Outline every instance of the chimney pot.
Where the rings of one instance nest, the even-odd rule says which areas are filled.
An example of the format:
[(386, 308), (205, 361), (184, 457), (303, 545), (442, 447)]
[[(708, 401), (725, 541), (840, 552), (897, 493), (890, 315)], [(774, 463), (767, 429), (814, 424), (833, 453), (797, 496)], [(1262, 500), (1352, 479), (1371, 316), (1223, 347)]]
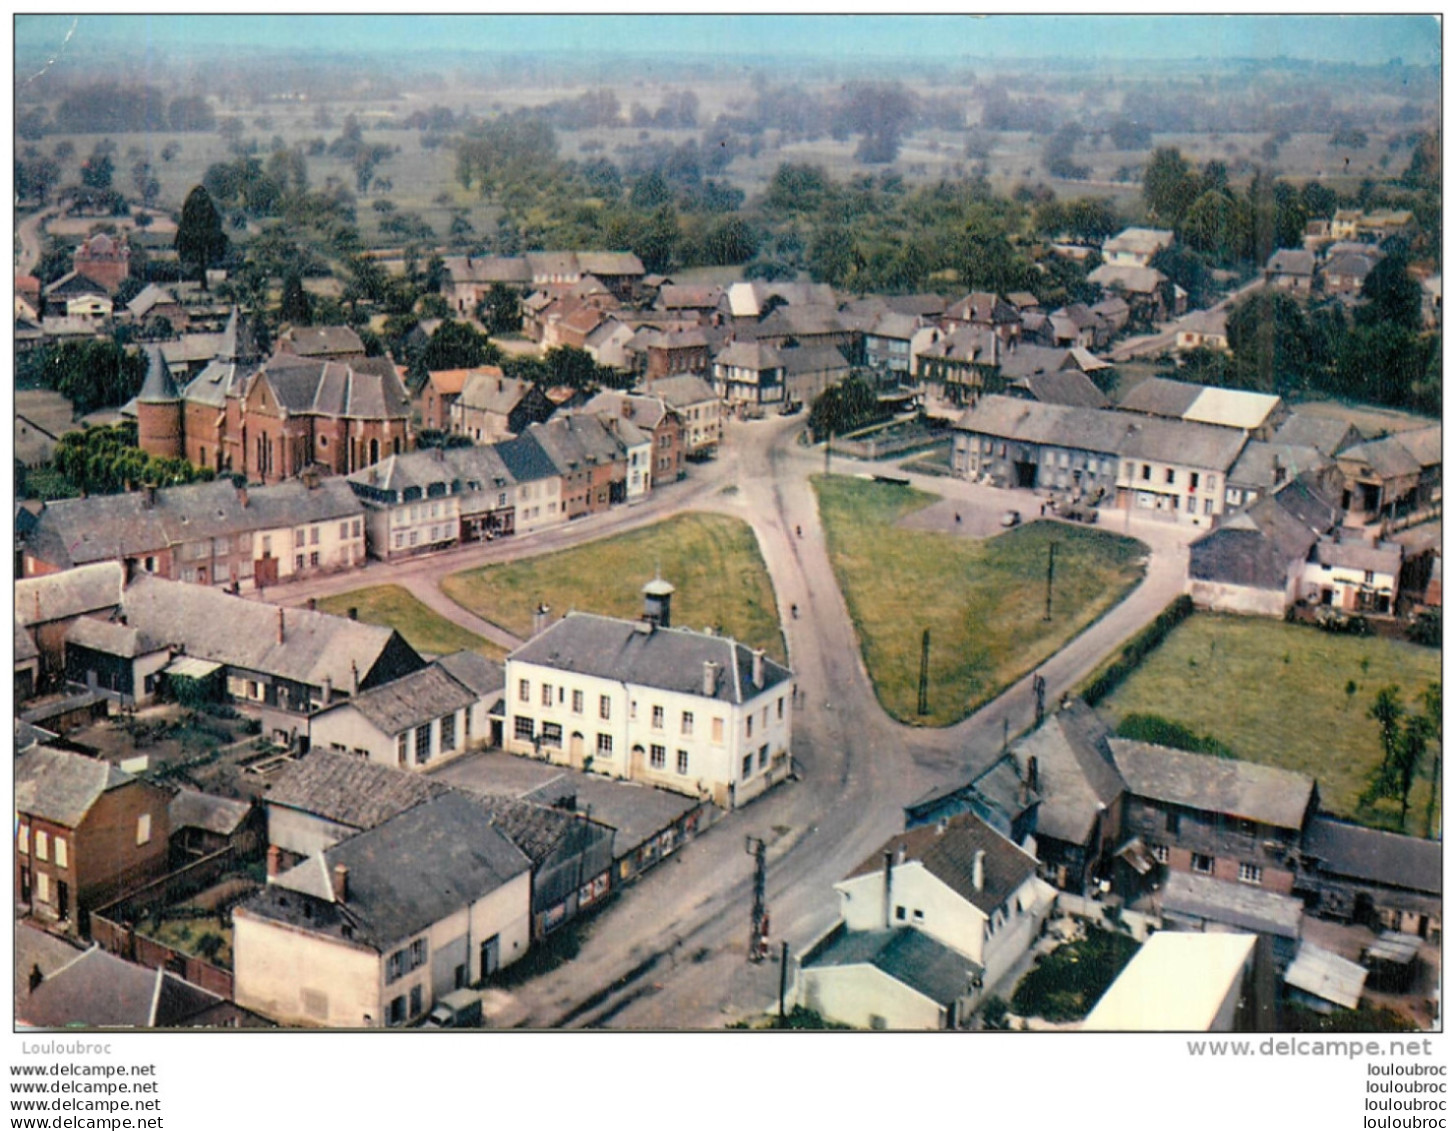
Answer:
[(972, 871), (972, 883), (975, 891), (983, 891), (985, 883), (985, 850), (977, 849), (974, 856)]
[(336, 864), (332, 871), (332, 884), (335, 901), (345, 904), (348, 900), (348, 867), (342, 864)]
[(892, 879), (893, 853), (888, 849), (883, 852), (884, 865), (883, 870), (884, 925), (888, 930), (892, 925)]
[(352, 696), (357, 697), (359, 693), (359, 675), (357, 662), (351, 661), (351, 692)]
[(703, 695), (710, 697), (715, 694), (717, 682), (717, 664), (712, 661), (704, 661), (703, 668)]
[(237, 494), (240, 506), (245, 509), (249, 506), (249, 498), (248, 491), (246, 486), (241, 486), (237, 488)]
[(764, 650), (755, 648), (752, 653), (752, 682), (755, 687), (762, 687), (764, 683)]
[(266, 857), (266, 873), (269, 878), (276, 877), (281, 871), (281, 849), (275, 845), (270, 845), (267, 850)]

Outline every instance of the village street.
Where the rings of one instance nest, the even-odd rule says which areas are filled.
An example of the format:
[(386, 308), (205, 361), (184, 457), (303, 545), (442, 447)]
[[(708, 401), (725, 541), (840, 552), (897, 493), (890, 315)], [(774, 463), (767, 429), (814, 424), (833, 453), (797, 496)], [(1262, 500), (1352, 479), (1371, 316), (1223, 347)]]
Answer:
[[(512, 638), (460, 609), (437, 589), (440, 578), (466, 567), (529, 556), (604, 537), (686, 510), (711, 510), (736, 515), (752, 525), (775, 589), (800, 697), (795, 716), (794, 757), (797, 778), (718, 823), (635, 884), (588, 925), (579, 955), (557, 969), (516, 988), (498, 1023), (546, 1027), (715, 1028), (776, 1001), (778, 961), (753, 966), (746, 961), (753, 862), (745, 850), (745, 836), (768, 841), (768, 902), (775, 959), (783, 939), (794, 954), (834, 923), (838, 906), (832, 884), (903, 826), (902, 807), (936, 786), (962, 780), (998, 755), (1005, 729), (1014, 735), (1029, 726), (1035, 716), (1030, 674), (956, 727), (933, 730), (897, 724), (880, 709), (864, 667), (848, 612), (833, 576), (809, 478), (824, 468), (823, 452), (798, 443), (802, 419), (774, 419), (731, 425), (721, 459), (692, 469), (689, 480), (668, 486), (640, 507), (621, 508), (521, 540), (507, 540), (269, 590), (263, 597), (292, 603), (365, 585), (397, 583), (460, 625), (510, 646)], [(1200, 531), (1106, 511), (1110, 531), (1135, 536), (1150, 547), (1147, 578), (1129, 597), (1042, 666), (1049, 704), (1076, 686), (1106, 655), (1155, 616), (1183, 588), (1187, 542)], [(945, 498), (916, 517), (916, 524), (983, 537), (1010, 506), (1026, 510), (1030, 496), (953, 479), (909, 474), (913, 484)], [(838, 475), (887, 470), (835, 456), (831, 468)]]

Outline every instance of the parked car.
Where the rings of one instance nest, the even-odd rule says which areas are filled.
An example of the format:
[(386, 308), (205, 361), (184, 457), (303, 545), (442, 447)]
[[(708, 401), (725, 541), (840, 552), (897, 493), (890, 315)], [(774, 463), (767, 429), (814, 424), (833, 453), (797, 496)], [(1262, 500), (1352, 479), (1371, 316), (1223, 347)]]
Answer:
[(458, 990), (444, 995), (437, 1000), (420, 1027), (428, 1029), (445, 1029), (478, 1028), (482, 1026), (483, 1011), (480, 993), (464, 990)]

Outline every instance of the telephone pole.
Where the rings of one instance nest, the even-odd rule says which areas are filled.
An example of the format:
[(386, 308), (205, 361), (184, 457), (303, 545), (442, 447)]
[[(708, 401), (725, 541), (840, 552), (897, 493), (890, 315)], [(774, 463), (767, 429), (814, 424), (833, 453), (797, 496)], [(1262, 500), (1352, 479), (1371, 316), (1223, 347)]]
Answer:
[(918, 694), (917, 715), (922, 716), (928, 715), (928, 664), (930, 645), (930, 629), (926, 628), (923, 633), (922, 640)]
[(755, 858), (755, 869), (748, 955), (748, 962), (761, 962), (766, 955), (768, 928), (768, 914), (766, 906), (766, 843), (762, 838), (747, 836), (745, 840), (745, 851)]
[(1057, 543), (1053, 540), (1048, 547), (1048, 555), (1047, 576), (1044, 621), (1050, 621), (1052, 617), (1052, 602), (1055, 558)]

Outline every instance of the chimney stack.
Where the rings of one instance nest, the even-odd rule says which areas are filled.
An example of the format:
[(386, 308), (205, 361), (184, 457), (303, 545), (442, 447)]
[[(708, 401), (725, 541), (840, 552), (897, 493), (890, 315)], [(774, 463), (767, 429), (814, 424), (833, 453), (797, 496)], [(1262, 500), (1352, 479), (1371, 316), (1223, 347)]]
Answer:
[(752, 652), (752, 682), (755, 687), (762, 687), (764, 682), (764, 650), (755, 648)]
[(266, 857), (266, 874), (270, 879), (279, 875), (282, 869), (281, 864), (281, 849), (275, 845), (270, 845), (267, 850)]
[(143, 492), (144, 495), (143, 502), (144, 507), (149, 509), (155, 506), (157, 486), (151, 482), (144, 485)]
[(351, 695), (356, 698), (359, 693), (359, 675), (357, 662), (351, 661)]
[(972, 873), (972, 884), (974, 889), (979, 892), (984, 890), (985, 880), (985, 850), (977, 849), (973, 858)]
[(1033, 755), (1028, 758), (1026, 770), (1026, 787), (1032, 792), (1038, 792), (1038, 764), (1036, 756)]
[(333, 696), (333, 689), (332, 678), (329, 676), (323, 676), (321, 683), (321, 701), (324, 706), (328, 705)]
[(331, 873), (333, 893), (335, 901), (341, 903), (348, 903), (348, 876), (349, 870), (344, 864), (335, 864)]
[(278, 610), (277, 623), (277, 643), (282, 646), (285, 642), (285, 624), (284, 619), (285, 615), (284, 610), (281, 606)]
[(249, 497), (246, 485), (237, 487), (237, 495), (240, 506), (245, 510), (249, 505)]
[(711, 697), (716, 693), (718, 665), (713, 661), (703, 661), (703, 680), (702, 691), (704, 696)]

